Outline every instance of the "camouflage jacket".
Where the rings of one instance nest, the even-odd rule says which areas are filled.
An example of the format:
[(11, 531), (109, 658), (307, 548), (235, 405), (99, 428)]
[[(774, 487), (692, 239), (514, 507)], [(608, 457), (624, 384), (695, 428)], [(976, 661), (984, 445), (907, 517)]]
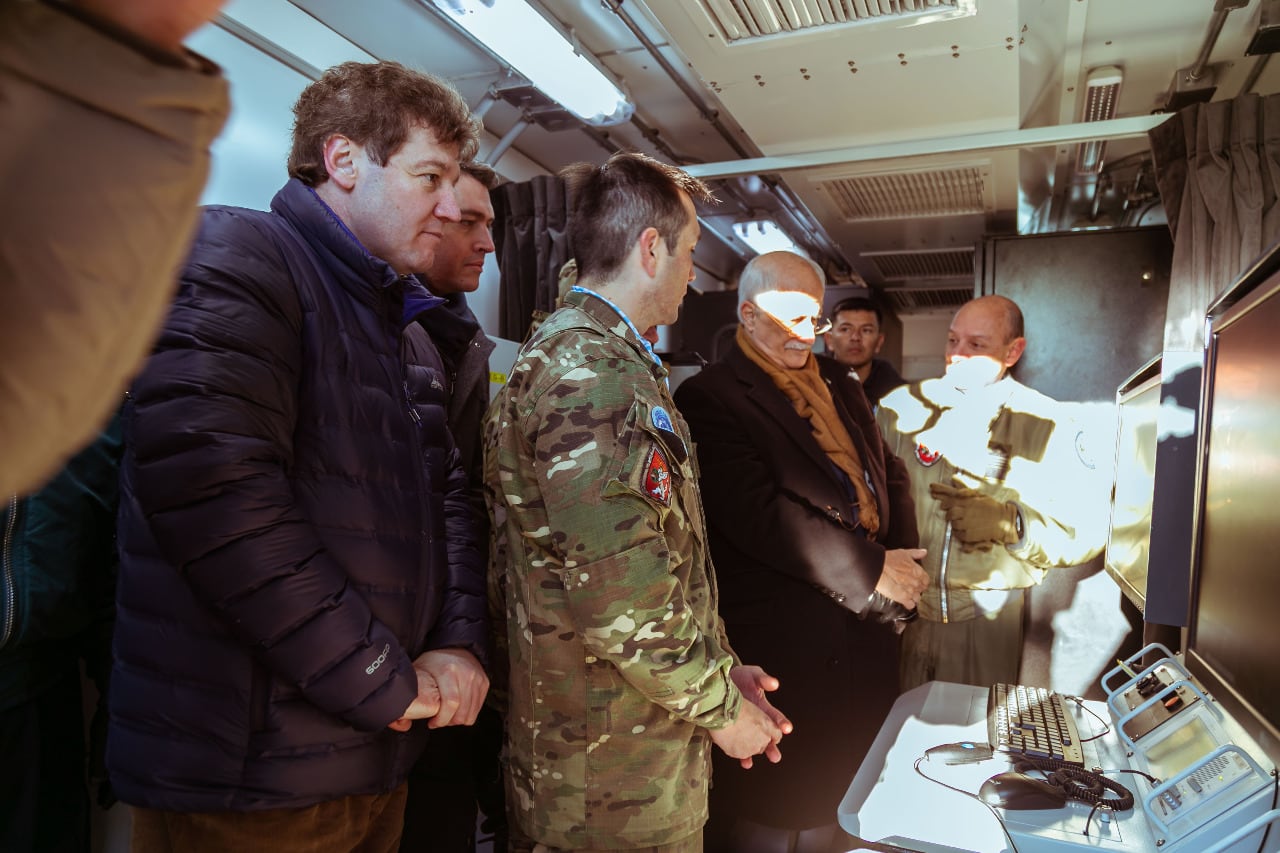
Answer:
[(485, 430), (485, 487), (502, 541), (492, 571), (504, 574), (509, 664), (508, 740), (512, 804), (526, 833), (543, 844), (570, 849), (652, 846), (678, 841), (699, 830), (705, 821), (711, 742), (707, 730), (727, 725), (738, 717), (742, 697), (727, 674), (736, 661), (716, 611), (717, 595), (707, 556), (705, 525), (688, 427), (676, 412), (665, 382), (666, 370), (651, 359), (636, 332), (603, 298), (576, 290), (521, 349), (509, 381), (488, 412)]
[[(1040, 583), (1049, 568), (1074, 565), (1095, 557), (1103, 547), (1108, 517), (1107, 476), (1097, 463), (1103, 443), (1098, 429), (1073, 416), (1073, 405), (1054, 400), (1008, 377), (989, 387), (983, 396), (960, 394), (940, 378), (901, 386), (882, 397), (876, 416), (889, 450), (903, 460), (908, 468), (922, 548), (929, 549), (923, 564), (931, 583), (919, 600), (920, 617), (941, 623), (971, 620), (981, 613), (982, 590), (996, 591), (1025, 588)], [(934, 482), (972, 487), (997, 499), (1017, 503), (1025, 532), (1019, 542), (989, 551), (964, 551), (928, 487)], [(997, 609), (1004, 596), (990, 596), (991, 608)]]

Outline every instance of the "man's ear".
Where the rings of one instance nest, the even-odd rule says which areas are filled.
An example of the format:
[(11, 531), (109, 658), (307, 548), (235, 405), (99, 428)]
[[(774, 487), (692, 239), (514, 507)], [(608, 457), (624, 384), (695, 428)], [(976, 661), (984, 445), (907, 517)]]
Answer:
[(656, 276), (658, 259), (658, 246), (662, 242), (662, 238), (657, 229), (653, 227), (647, 227), (641, 234), (637, 241), (640, 252), (640, 261), (647, 275), (652, 278)]
[(1026, 347), (1026, 342), (1025, 337), (1018, 337), (1012, 343), (1005, 357), (1004, 363), (1006, 368), (1012, 368), (1020, 358), (1024, 352)]
[(356, 183), (357, 169), (357, 159), (360, 147), (344, 135), (335, 134), (326, 140), (323, 151), (325, 167), (330, 179), (345, 190), (351, 190)]

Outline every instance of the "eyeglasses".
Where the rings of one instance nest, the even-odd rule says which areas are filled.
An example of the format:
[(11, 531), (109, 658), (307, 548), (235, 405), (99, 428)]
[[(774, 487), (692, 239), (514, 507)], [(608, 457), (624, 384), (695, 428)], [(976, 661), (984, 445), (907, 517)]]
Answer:
[(756, 303), (750, 303), (761, 313), (768, 317), (775, 323), (792, 335), (798, 337), (804, 337), (804, 335), (797, 334), (796, 330), (807, 323), (812, 324), (814, 337), (830, 332), (833, 325), (831, 320), (820, 315), (798, 317), (788, 321), (784, 321)]

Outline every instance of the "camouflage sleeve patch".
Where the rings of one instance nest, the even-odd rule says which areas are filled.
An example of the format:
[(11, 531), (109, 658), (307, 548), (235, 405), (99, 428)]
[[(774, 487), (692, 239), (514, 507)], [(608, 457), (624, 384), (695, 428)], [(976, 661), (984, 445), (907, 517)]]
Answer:
[[(710, 592), (703, 581), (691, 586), (690, 577), (705, 578), (703, 567), (692, 573), (688, 551), (693, 524), (679, 495), (688, 473), (688, 451), (675, 431), (655, 425), (651, 405), (636, 398), (639, 384), (653, 380), (645, 374), (621, 375), (614, 364), (608, 382), (601, 382), (595, 364), (576, 367), (544, 396), (535, 422), (526, 426), (534, 442), (535, 469), (547, 524), (538, 534), (546, 550), (564, 556), (561, 566), (549, 567), (561, 581), (573, 619), (593, 654), (614, 664), (638, 691), (683, 719), (722, 726), (726, 700), (732, 690), (726, 673), (733, 660), (720, 646), (718, 630), (701, 624), (689, 597), (702, 601)], [(582, 383), (576, 393), (567, 393), (566, 382)]]
[[(690, 453), (662, 408), (635, 401), (628, 412), (618, 438), (618, 449), (615, 455), (616, 468), (611, 472), (612, 479), (618, 484), (635, 492), (665, 509), (670, 507), (674, 486), (693, 474), (689, 467)], [(606, 483), (605, 488), (606, 495), (616, 490), (616, 486)]]
[(669, 506), (671, 497), (671, 473), (669, 464), (664, 454), (655, 443), (649, 448), (644, 466), (643, 490), (646, 495), (661, 502), (665, 506)]

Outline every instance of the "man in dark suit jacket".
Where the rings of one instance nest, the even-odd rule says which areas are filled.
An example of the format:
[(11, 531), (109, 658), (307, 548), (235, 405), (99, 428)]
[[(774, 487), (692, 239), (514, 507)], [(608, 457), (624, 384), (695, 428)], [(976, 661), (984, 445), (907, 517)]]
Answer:
[(757, 661), (782, 682), (778, 694), (794, 724), (780, 763), (744, 771), (736, 762), (716, 760), (705, 849), (741, 853), (778, 849), (818, 853), (848, 849), (836, 820), (837, 805), (897, 694), (897, 637), (887, 623), (907, 618), (928, 579), (916, 561), (923, 558), (903, 464), (884, 449), (867, 398), (846, 367), (811, 351), (818, 332), (824, 284), (820, 267), (800, 255), (778, 251), (754, 258), (740, 276), (737, 343), (725, 359), (682, 384), (675, 398), (696, 443), (712, 556), (721, 593), (720, 609), (731, 641), (745, 659)]

